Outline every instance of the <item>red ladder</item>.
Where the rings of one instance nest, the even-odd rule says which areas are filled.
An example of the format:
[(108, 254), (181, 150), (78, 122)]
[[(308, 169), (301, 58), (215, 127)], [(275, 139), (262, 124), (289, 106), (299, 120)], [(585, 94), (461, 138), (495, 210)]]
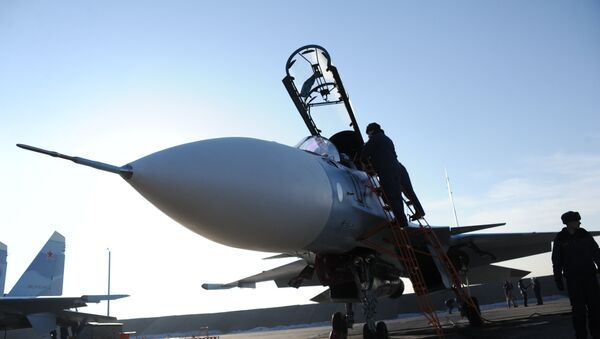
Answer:
[[(378, 200), (384, 210), (387, 222), (387, 226), (391, 230), (393, 237), (395, 252), (390, 254), (397, 257), (404, 268), (413, 286), (418, 304), (425, 317), (427, 318), (430, 324), (435, 330), (438, 337), (444, 338), (443, 331), (439, 320), (432, 305), (424, 278), (416, 257), (415, 249), (411, 243), (407, 228), (401, 227), (394, 215), (390, 206), (386, 204), (385, 194), (379, 183), (378, 178), (374, 175), (369, 175), (372, 190), (378, 195)], [(373, 246), (368, 240), (362, 240)]]
[[(378, 199), (385, 213), (387, 224), (392, 233), (394, 242), (395, 253), (391, 253), (387, 250), (381, 249), (382, 251), (397, 257), (405, 269), (408, 276), (412, 284), (420, 308), (439, 338), (444, 338), (443, 330), (436, 313), (428, 296), (429, 293), (421, 269), (417, 260), (416, 253), (417, 252), (432, 256), (439, 261), (442, 267), (450, 280), (452, 288), (460, 301), (470, 308), (467, 312), (478, 312), (478, 308), (476, 306), (466, 290), (463, 286), (459, 276), (454, 266), (450, 260), (435, 233), (425, 219), (423, 218), (417, 220), (419, 226), (418, 230), (427, 241), (434, 253), (425, 253), (416, 249), (412, 246), (409, 234), (409, 228), (401, 227), (393, 213), (390, 206), (385, 202), (388, 201), (376, 175), (370, 175), (374, 172), (370, 171), (369, 176), (372, 190), (378, 195)], [(403, 200), (413, 215), (414, 213), (412, 205), (409, 201)], [(365, 239), (362, 241), (374, 246), (374, 244)], [(476, 317), (481, 320), (480, 315), (477, 313)]]

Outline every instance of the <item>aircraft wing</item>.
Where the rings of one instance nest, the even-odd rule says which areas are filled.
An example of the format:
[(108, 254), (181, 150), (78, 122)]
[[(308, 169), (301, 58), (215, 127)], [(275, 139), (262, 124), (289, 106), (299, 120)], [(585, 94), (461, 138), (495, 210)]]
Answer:
[(79, 319), (91, 319), (93, 318), (83, 316), (77, 319), (68, 309), (73, 308), (83, 307), (90, 303), (97, 303), (103, 300), (114, 300), (129, 296), (127, 295), (86, 295), (79, 297), (8, 297), (0, 298), (0, 328), (9, 329), (33, 328), (33, 329), (39, 337), (44, 337), (59, 324), (68, 322), (75, 323)]
[(60, 312), (56, 316), (58, 324), (81, 324), (89, 322), (113, 322), (117, 321), (117, 318), (109, 316), (103, 315), (92, 314), (65, 310)]
[[(468, 280), (469, 284), (481, 284), (492, 283), (500, 281), (509, 280), (516, 280), (520, 279), (530, 273), (530, 271), (521, 270), (512, 268), (493, 265), (485, 265), (472, 268), (468, 272)], [(466, 279), (463, 279), (464, 282)]]
[(206, 290), (227, 289), (236, 287), (243, 288), (255, 288), (256, 283), (273, 280), (278, 287), (295, 287), (297, 288), (301, 286), (321, 286), (321, 283), (314, 276), (313, 271), (313, 267), (307, 263), (303, 258), (294, 262), (265, 271), (258, 274), (225, 284), (206, 283), (201, 286)]
[(104, 300), (113, 300), (127, 297), (128, 295), (84, 295), (80, 297), (10, 297), (0, 298), (0, 313), (9, 313), (28, 314), (33, 313), (56, 312), (67, 309), (83, 307), (90, 303), (98, 303)]
[[(461, 234), (452, 236), (448, 244), (455, 249), (465, 252), (469, 257), (469, 266), (475, 267), (497, 262), (519, 258), (547, 252), (551, 251), (551, 243), (558, 232), (533, 232), (531, 233), (504, 233), (482, 234)], [(594, 236), (600, 235), (600, 232), (589, 232)]]

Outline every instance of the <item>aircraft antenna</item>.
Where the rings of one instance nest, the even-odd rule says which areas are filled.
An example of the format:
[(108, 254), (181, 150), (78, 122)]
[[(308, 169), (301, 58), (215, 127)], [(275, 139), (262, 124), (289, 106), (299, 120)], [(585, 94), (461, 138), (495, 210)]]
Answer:
[(72, 161), (78, 164), (98, 169), (104, 171), (119, 174), (122, 178), (126, 179), (130, 179), (133, 175), (133, 171), (130, 165), (121, 166), (121, 167), (108, 164), (84, 158), (65, 155), (54, 151), (51, 151), (36, 147), (23, 144), (17, 144), (17, 146), (23, 149), (47, 155)]
[(448, 174), (446, 168), (445, 170), (445, 175), (447, 186), (448, 191), (451, 204), (453, 212), (455, 227), (459, 227), (459, 223), (458, 221), (457, 214), (451, 188)]

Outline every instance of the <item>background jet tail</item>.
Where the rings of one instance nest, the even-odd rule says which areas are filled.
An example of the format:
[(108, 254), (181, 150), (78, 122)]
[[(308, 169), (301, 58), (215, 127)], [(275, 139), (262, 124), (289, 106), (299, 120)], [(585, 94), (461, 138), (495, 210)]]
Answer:
[(65, 238), (59, 232), (54, 232), (50, 238), (17, 282), (8, 295), (11, 296), (57, 296), (62, 295), (65, 253)]
[(0, 242), (0, 297), (4, 295), (5, 281), (6, 277), (7, 259), (6, 261), (7, 255), (7, 247), (4, 243)]

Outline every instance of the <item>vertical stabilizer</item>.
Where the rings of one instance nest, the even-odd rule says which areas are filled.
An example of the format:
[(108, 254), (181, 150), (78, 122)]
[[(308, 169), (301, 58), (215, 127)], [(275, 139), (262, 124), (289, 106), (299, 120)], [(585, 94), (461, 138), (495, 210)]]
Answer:
[(0, 297), (4, 295), (5, 281), (6, 277), (7, 259), (6, 261), (7, 255), (7, 247), (4, 243), (0, 242)]
[(8, 295), (11, 296), (57, 296), (62, 295), (65, 253), (65, 238), (59, 232), (54, 232), (50, 238), (12, 289)]

